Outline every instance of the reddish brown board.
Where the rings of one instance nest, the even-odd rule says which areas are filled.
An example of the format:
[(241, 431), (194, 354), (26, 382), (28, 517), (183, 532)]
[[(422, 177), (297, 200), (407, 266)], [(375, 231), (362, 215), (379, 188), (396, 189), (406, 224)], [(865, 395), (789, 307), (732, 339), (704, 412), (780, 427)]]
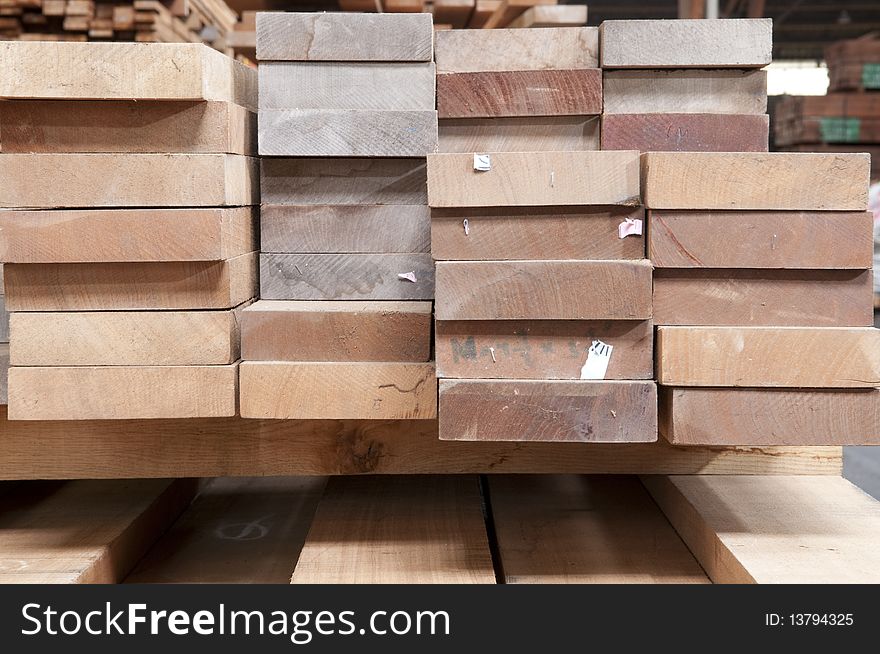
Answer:
[(651, 114), (605, 114), (602, 119), (601, 147), (605, 150), (675, 151), (699, 151), (732, 152), (739, 151), (764, 152), (768, 151), (769, 131), (769, 119), (768, 115), (724, 114), (672, 114), (655, 113)]

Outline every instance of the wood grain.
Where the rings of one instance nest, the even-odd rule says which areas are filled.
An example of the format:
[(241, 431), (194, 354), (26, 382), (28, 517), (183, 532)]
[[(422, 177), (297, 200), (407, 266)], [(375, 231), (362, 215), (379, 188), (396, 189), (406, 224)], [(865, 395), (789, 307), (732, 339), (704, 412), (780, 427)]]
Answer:
[(605, 114), (602, 119), (602, 150), (672, 151), (751, 152), (764, 152), (768, 151), (769, 127), (768, 115), (688, 113), (672, 114), (647, 113), (643, 114)]
[(760, 68), (770, 63), (772, 56), (772, 21), (769, 17), (719, 20), (605, 20), (600, 27), (603, 68), (711, 68), (724, 67), (739, 68)]
[(261, 197), (264, 204), (326, 205), (377, 204), (398, 204), (427, 205), (426, 166), (424, 159), (330, 158), (263, 158), (261, 162)]
[[(282, 300), (431, 300), (434, 295), (434, 264), (429, 254), (260, 254), (260, 295), (263, 299)], [(416, 280), (402, 279), (398, 275), (413, 273)]]
[(254, 362), (246, 361), (241, 364), (240, 376), (241, 394), (241, 417), (246, 418), (296, 419), (360, 419), (383, 420), (428, 419), (437, 416), (437, 385), (433, 363), (372, 362)]
[(0, 294), (0, 344), (7, 343), (9, 342), (9, 314), (6, 310), (5, 301), (5, 296)]
[(638, 154), (630, 151), (603, 152), (503, 152), (490, 154), (491, 171), (474, 171), (472, 154), (432, 154), (427, 156), (428, 204), (432, 207), (539, 206), (552, 205), (640, 205), (639, 195)]
[(763, 153), (677, 153), (651, 152), (642, 155), (642, 188), (644, 205), (652, 209), (833, 210), (864, 211), (867, 207), (867, 191), (869, 183), (870, 156), (866, 154), (792, 153), (785, 152)]
[(147, 207), (181, 207), (249, 205), (258, 202), (257, 159), (237, 155), (207, 154), (52, 154), (0, 154), (0, 207), (12, 208)]
[(94, 209), (29, 211), (19, 210), (0, 210), (0, 259), (13, 263), (75, 263), (217, 261), (233, 258), (259, 249), (257, 226), (258, 210), (251, 207), (217, 208)]
[(642, 320), (651, 318), (651, 264), (646, 261), (569, 261), (438, 262), (436, 266), (436, 319), (441, 320)]
[(432, 306), (430, 302), (380, 302), (334, 301), (310, 302), (260, 300), (241, 311), (241, 336), (242, 358), (251, 361), (397, 361), (423, 362), (430, 360), (431, 348)]
[(470, 380), (440, 379), (439, 384), (439, 439), (444, 440), (465, 440), (602, 443), (652, 442), (657, 440), (657, 403), (656, 384), (652, 381), (608, 381)]
[(829, 270), (793, 270), (669, 269), (659, 268), (654, 273), (653, 311), (655, 325), (760, 326), (862, 327), (873, 325), (872, 301), (873, 291), (871, 271)]
[(670, 444), (682, 446), (855, 445), (880, 445), (880, 390), (803, 389), (699, 388), (660, 387), (659, 432)]
[(788, 327), (659, 327), (657, 331), (657, 370), (659, 383), (671, 386), (761, 387), (850, 388), (865, 388), (880, 387), (880, 330), (874, 328)]
[[(873, 247), (873, 215), (869, 212), (763, 211), (655, 211), (649, 211), (648, 228), (648, 256), (656, 268), (690, 268), (831, 269), (866, 269), (872, 267)], [(729, 243), (737, 243), (737, 248), (731, 248)]]
[(767, 71), (713, 70), (674, 70), (670, 71), (658, 70), (645, 71), (632, 70), (628, 71), (606, 71), (603, 76), (604, 114), (682, 113), (745, 114), (764, 114), (767, 110)]
[(599, 150), (599, 118), (594, 116), (530, 116), (528, 117), (444, 119), (439, 122), (439, 152), (459, 152), (463, 153), (490, 152)]
[(0, 407), (4, 406), (8, 404), (8, 380), (9, 358), (9, 343), (0, 343)]
[(624, 477), (565, 475), (494, 475), (489, 478), (489, 495), (502, 570), (507, 584), (552, 583), (588, 584), (593, 583), (710, 583), (705, 573), (637, 479)]
[(437, 78), (437, 105), (439, 118), (478, 118), (524, 116), (594, 115), (602, 113), (602, 74), (600, 68), (588, 69), (458, 73), (438, 73)]
[(238, 388), (238, 363), (227, 365), (179, 366), (9, 367), (9, 420), (123, 420), (134, 419), (223, 417), (236, 415)]
[(614, 347), (605, 379), (653, 379), (653, 329), (650, 321), (584, 321), (534, 320), (528, 321), (488, 320), (484, 321), (437, 321), (435, 329), (435, 354), (438, 378), (579, 379), (588, 349), (595, 338)]
[(261, 61), (275, 60), (324, 61), (432, 61), (433, 31), (431, 18), (424, 14), (399, 14), (391, 13), (367, 14), (293, 12), (261, 12), (256, 17), (256, 58)]
[(875, 583), (880, 577), (880, 556), (876, 544), (880, 528), (880, 503), (841, 477), (746, 477), (696, 475), (644, 478), (645, 485), (711, 579), (717, 583)]
[(509, 23), (508, 28), (549, 28), (563, 29), (567, 27), (575, 27), (585, 25), (587, 21), (587, 5), (536, 5), (528, 9), (521, 15)]
[[(629, 207), (560, 207), (516, 208), (498, 207), (494, 208), (459, 208), (431, 210), (431, 250), (434, 260), (585, 259), (641, 259), (645, 257), (645, 243), (643, 237), (635, 235), (620, 239), (618, 226), (627, 219), (644, 220), (644, 209)], [(463, 226), (466, 219), (468, 226), (467, 233)]]
[(229, 309), (258, 296), (256, 252), (218, 262), (161, 262), (62, 264), (7, 264), (5, 272), (8, 310), (13, 311), (88, 311), (166, 309)]
[(426, 205), (264, 205), (260, 208), (261, 250), (265, 253), (422, 253), (431, 251), (431, 216)]
[(290, 582), (296, 584), (323, 583), (495, 583), (495, 577), (483, 513), (478, 479), (474, 477), (434, 476), (430, 477), (350, 478), (330, 479)]

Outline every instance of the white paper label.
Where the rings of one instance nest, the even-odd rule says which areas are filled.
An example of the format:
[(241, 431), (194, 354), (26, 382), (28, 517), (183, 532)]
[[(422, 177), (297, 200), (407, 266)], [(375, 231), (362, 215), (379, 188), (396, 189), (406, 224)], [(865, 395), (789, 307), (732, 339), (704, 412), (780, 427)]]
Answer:
[(594, 340), (588, 350), (587, 360), (581, 370), (580, 380), (604, 380), (611, 355), (614, 347), (599, 340)]
[(619, 238), (623, 239), (627, 236), (632, 235), (636, 235), (641, 236), (643, 232), (643, 221), (639, 219), (626, 218), (619, 226)]
[(399, 273), (398, 276), (399, 279), (408, 281), (413, 283), (417, 282), (416, 276), (414, 271), (404, 273)]
[(474, 154), (474, 170), (483, 172), (491, 170), (491, 164), (490, 155), (486, 154)]

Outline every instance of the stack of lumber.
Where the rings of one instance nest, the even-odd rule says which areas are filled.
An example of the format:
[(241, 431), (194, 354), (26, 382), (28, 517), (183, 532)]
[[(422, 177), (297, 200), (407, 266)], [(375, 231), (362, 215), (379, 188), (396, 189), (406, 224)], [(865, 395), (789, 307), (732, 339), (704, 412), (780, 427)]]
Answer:
[(861, 91), (880, 90), (880, 34), (873, 32), (856, 39), (840, 41), (825, 48), (825, 58), (829, 73), (829, 91), (833, 92), (842, 91)]
[(756, 69), (770, 63), (772, 48), (771, 19), (728, 19), (724, 20), (615, 20), (602, 22), (601, 28), (602, 67), (604, 71), (604, 111), (602, 121), (602, 149), (653, 151), (766, 151), (768, 147), (766, 72)]
[(101, 44), (16, 42), (2, 45), (3, 71), (0, 80), (0, 128), (3, 134), (0, 161), (0, 247), (11, 330), (8, 413), (10, 420), (58, 420), (210, 417), (235, 415), (237, 402), (238, 332), (235, 310), (255, 298), (257, 262), (254, 205), (259, 196), (254, 152), (256, 72), (201, 44)]
[(251, 418), (342, 418), (387, 419), (430, 418), (436, 417), (436, 384), (430, 346), (434, 272), (429, 250), (430, 228), (425, 185), (425, 155), (436, 150), (437, 132), (432, 54), (433, 30), (429, 14), (366, 14), (258, 13), (256, 48), (260, 66), (259, 153), (263, 155), (260, 275), (261, 300), (243, 313), (241, 389), (241, 414)]

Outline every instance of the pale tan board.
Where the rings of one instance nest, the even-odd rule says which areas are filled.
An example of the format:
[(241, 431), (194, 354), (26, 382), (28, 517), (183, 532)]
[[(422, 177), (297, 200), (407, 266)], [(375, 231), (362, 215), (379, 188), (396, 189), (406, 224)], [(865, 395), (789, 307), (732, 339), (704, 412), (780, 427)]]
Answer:
[(260, 186), (262, 203), (267, 204), (328, 205), (378, 204), (427, 205), (426, 166), (424, 159), (408, 158), (262, 158), (261, 163)]
[(434, 260), (585, 259), (642, 259), (646, 256), (644, 236), (632, 235), (620, 239), (619, 226), (627, 220), (644, 220), (644, 210), (639, 207), (553, 207), (523, 208), (496, 207), (492, 208), (431, 209), (431, 250)]
[(606, 20), (600, 25), (601, 53), (602, 68), (759, 68), (769, 64), (772, 58), (772, 21), (769, 17), (719, 20), (692, 19), (676, 20)]
[(0, 406), (5, 406), (7, 403), (7, 398), (8, 394), (7, 385), (9, 362), (9, 343), (0, 343)]
[(6, 264), (7, 305), (10, 311), (92, 311), (160, 309), (229, 309), (258, 296), (257, 253), (249, 253), (225, 261), (209, 262), (70, 263), (52, 264)]
[(641, 320), (652, 318), (651, 289), (652, 267), (649, 261), (484, 261), (438, 262), (436, 266), (436, 319), (441, 320)]
[(606, 71), (603, 76), (604, 110), (606, 114), (686, 113), (763, 114), (767, 112), (767, 71), (716, 70), (692, 70)]
[(298, 12), (259, 12), (256, 16), (256, 56), (258, 60), (347, 61), (432, 61), (433, 29), (431, 17), (426, 14), (398, 14), (392, 13), (366, 14)]
[(830, 270), (804, 270), (662, 269), (654, 271), (653, 313), (655, 325), (856, 327), (873, 326), (872, 296), (873, 298), (872, 271)]
[[(648, 444), (542, 444), (490, 442), (440, 442), (437, 420), (375, 421), (350, 420), (342, 421), (253, 420), (240, 418), (171, 420), (26, 422), (6, 421), (6, 407), (0, 405), (0, 479), (192, 477), (285, 475), (490, 473), (707, 474), (779, 475), (790, 474), (840, 475), (842, 470), (842, 448), (833, 446), (737, 448), (702, 447), (676, 448), (662, 441)], [(144, 452), (150, 455), (132, 458), (132, 452)]]
[(0, 124), (2, 128), (2, 152), (11, 153), (224, 153), (250, 155), (256, 152), (256, 115), (241, 106), (225, 102), (161, 101), (66, 101), (20, 100), (0, 103)]
[(506, 29), (482, 30), (447, 30), (436, 33), (435, 56), (438, 72), (468, 72), (598, 68), (599, 34), (597, 27), (572, 27), (565, 28), (518, 30)]
[(439, 25), (447, 25), (451, 28), (459, 29), (465, 27), (474, 9), (475, 4), (475, 0), (434, 0), (431, 11), (435, 25), (434, 29), (439, 30)]
[(186, 508), (197, 490), (196, 480), (151, 480), (111, 481), (29, 482), (18, 485), (0, 499), (0, 584), (67, 583), (110, 584), (120, 582), (161, 535)]
[(874, 328), (788, 327), (659, 327), (657, 335), (657, 370), (659, 383), (671, 386), (854, 388), (880, 387), (880, 330)]
[(5, 63), (0, 75), (0, 97), (7, 99), (80, 100), (212, 100), (235, 103), (256, 111), (257, 101), (257, 74), (253, 69), (226, 56), (207, 45), (190, 43), (28, 42), (19, 41), (0, 44), (0, 59)]
[(656, 385), (653, 381), (535, 380), (513, 380), (479, 379), (464, 380), (440, 379), (439, 384), (439, 436), (440, 440), (473, 441), (611, 443), (653, 442), (657, 440), (657, 398)]
[(445, 119), (439, 121), (439, 152), (453, 153), (498, 152), (600, 150), (600, 122), (598, 116), (528, 116), (524, 117)]
[(337, 477), (329, 481), (291, 579), (294, 584), (323, 583), (495, 583), (495, 577), (483, 512), (478, 478), (470, 476), (406, 476), (400, 477)]
[(10, 346), (11, 366), (172, 366), (230, 364), (239, 359), (238, 321), (234, 311), (113, 311), (109, 312), (16, 312), (11, 316), (11, 330), (15, 337)]
[(9, 368), (9, 420), (104, 420), (218, 417), (236, 416), (238, 385), (238, 363), (228, 365), (166, 366), (16, 367)]
[(556, 583), (586, 584), (679, 583), (709, 583), (708, 578), (637, 478), (575, 475), (494, 475), (489, 477), (489, 496), (501, 567), (507, 584)]
[(219, 208), (92, 209), (31, 211), (17, 210), (0, 210), (0, 259), (12, 263), (79, 263), (217, 261), (233, 258), (259, 249), (258, 228), (259, 209), (251, 207)]
[(437, 322), (435, 326), (435, 354), (438, 378), (569, 379), (579, 379), (591, 345), (597, 339), (613, 347), (605, 379), (653, 379), (653, 331), (651, 321), (624, 321), (620, 320), (598, 321), (539, 320), (524, 321), (502, 320)]
[(397, 361), (424, 362), (430, 360), (431, 348), (432, 306), (431, 302), (335, 301), (275, 301), (261, 300), (246, 308), (240, 313), (242, 358), (251, 361)]
[(655, 267), (683, 268), (832, 269), (866, 269), (872, 267), (873, 247), (873, 215), (869, 212), (767, 211), (649, 211), (648, 231), (648, 255)]
[(238, 155), (208, 154), (43, 154), (0, 154), (0, 207), (7, 208), (152, 207), (180, 207), (249, 205), (259, 202), (259, 188), (257, 184), (257, 159)]
[(287, 62), (268, 62), (259, 66), (260, 109), (303, 110), (307, 109), (343, 111), (347, 110), (398, 111), (430, 111), (435, 109), (435, 67), (433, 63), (387, 63)]
[(867, 207), (870, 166), (869, 154), (807, 153), (776, 152), (772, 153), (672, 153), (650, 152), (642, 155), (642, 189), (644, 204), (650, 209), (698, 209), (864, 211)]
[(264, 205), (260, 207), (261, 251), (265, 253), (429, 253), (431, 246), (431, 218), (428, 207), (424, 205)]
[(288, 583), (298, 554), (302, 547), (326, 482), (324, 477), (260, 477), (254, 478), (222, 478), (211, 480), (191, 505), (158, 541), (125, 579), (125, 583)]
[(491, 169), (487, 171), (474, 170), (474, 154), (457, 153), (427, 155), (428, 190), (428, 204), (432, 207), (531, 206), (560, 205), (640, 205), (639, 194), (638, 154), (634, 151), (602, 152), (517, 152), (479, 153), (489, 155)]
[(244, 361), (240, 371), (241, 397), (241, 417), (248, 418), (290, 419), (368, 419), (377, 420), (427, 419), (436, 417), (437, 403), (437, 384), (433, 363), (378, 362), (254, 362)]
[(672, 444), (682, 446), (855, 445), (880, 445), (880, 389), (866, 389), (686, 388), (660, 387), (659, 433)]
[(509, 23), (508, 28), (539, 28), (550, 27), (558, 29), (585, 25), (587, 21), (588, 9), (586, 5), (538, 5), (528, 9), (520, 16)]
[(747, 477), (698, 475), (644, 478), (645, 485), (711, 579), (717, 583), (876, 583), (880, 578), (880, 503), (841, 477)]
[(264, 156), (423, 157), (428, 153), (437, 151), (438, 137), (437, 112), (432, 110), (408, 111), (364, 111), (298, 110), (273, 110), (261, 110), (259, 117), (259, 154)]

